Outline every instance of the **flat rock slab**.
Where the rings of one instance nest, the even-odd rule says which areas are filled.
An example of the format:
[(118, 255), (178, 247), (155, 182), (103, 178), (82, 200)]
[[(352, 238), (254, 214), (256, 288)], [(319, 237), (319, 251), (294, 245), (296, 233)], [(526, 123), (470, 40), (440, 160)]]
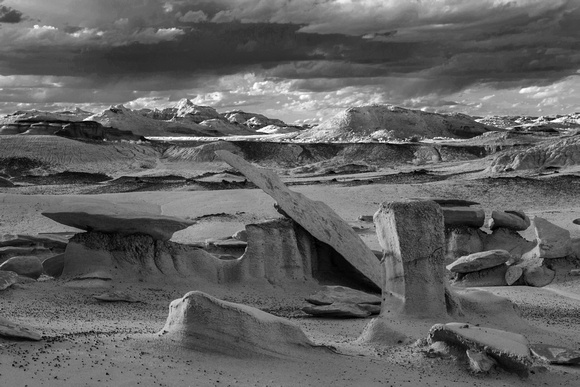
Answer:
[(476, 253), (461, 257), (454, 262), (446, 266), (449, 271), (457, 273), (467, 273), (474, 272), (493, 267), (503, 264), (511, 258), (511, 254), (504, 250), (490, 250), (492, 251), (487, 251)]
[(534, 344), (530, 346), (531, 352), (536, 356), (552, 364), (567, 365), (575, 365), (580, 364), (580, 351), (568, 348), (556, 346), (545, 344)]
[(457, 345), (467, 350), (480, 351), (497, 361), (499, 365), (508, 370), (516, 373), (522, 376), (527, 376), (532, 363), (528, 341), (525, 337), (519, 334), (491, 328), (478, 327), (470, 324), (453, 322), (445, 324), (436, 324), (430, 330), (429, 337), (432, 342), (441, 341), (454, 345)]
[(467, 207), (453, 207), (441, 206), (444, 218), (444, 222), (446, 226), (466, 226), (478, 228), (483, 226), (485, 221), (485, 213), (483, 209), (478, 209)]
[(38, 245), (46, 247), (54, 247), (65, 248), (69, 240), (65, 236), (52, 234), (36, 235), (37, 236), (22, 234), (5, 234), (0, 237), (0, 247), (9, 246), (17, 247), (18, 246), (33, 246)]
[(251, 181), (273, 198), (284, 212), (317, 239), (331, 246), (355, 268), (381, 289), (383, 286), (382, 269), (379, 261), (370, 249), (349, 225), (334, 212), (329, 206), (322, 202), (314, 201), (299, 193), (290, 190), (285, 186), (276, 173), (267, 169), (256, 168), (242, 158), (224, 150), (214, 152), (223, 160), (241, 172)]
[(0, 271), (0, 290), (4, 290), (11, 286), (13, 284), (18, 282), (18, 277), (19, 277), (17, 273), (10, 271)]
[(96, 295), (92, 297), (100, 301), (109, 302), (122, 302), (137, 303), (142, 301), (137, 299), (130, 294), (126, 292), (118, 291), (111, 291)]
[(194, 222), (174, 217), (138, 212), (124, 207), (107, 203), (100, 204), (90, 203), (85, 204), (79, 203), (74, 203), (55, 209), (42, 212), (43, 215), (59, 223), (88, 231), (98, 231), (106, 233), (117, 233), (125, 235), (136, 234), (146, 234), (157, 240), (168, 241), (174, 233), (195, 224)]
[(279, 317), (249, 306), (220, 300), (207, 294), (197, 291), (188, 292), (184, 297), (172, 301), (169, 308), (169, 314), (164, 327), (157, 335), (179, 346), (202, 352), (216, 352), (231, 356), (245, 356), (255, 354), (278, 355), (289, 356), (293, 351), (311, 349), (314, 345), (307, 337), (298, 325), (287, 319)]
[(30, 328), (22, 326), (0, 317), (0, 337), (3, 337), (11, 339), (23, 339), (37, 341), (41, 341), (42, 337), (40, 333)]
[(319, 317), (346, 318), (365, 318), (371, 315), (371, 311), (365, 309), (357, 305), (352, 303), (337, 302), (330, 305), (312, 305), (302, 308), (303, 311), (308, 314)]
[(325, 286), (323, 290), (306, 298), (306, 301), (315, 305), (330, 305), (338, 302), (356, 304), (369, 304), (380, 305), (382, 301), (382, 296), (371, 294), (357, 290), (342, 286)]

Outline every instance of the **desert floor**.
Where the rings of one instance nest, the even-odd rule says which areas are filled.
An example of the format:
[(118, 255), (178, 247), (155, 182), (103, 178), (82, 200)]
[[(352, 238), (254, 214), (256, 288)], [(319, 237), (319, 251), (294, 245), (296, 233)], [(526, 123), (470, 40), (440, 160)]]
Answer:
[[(185, 280), (148, 282), (78, 281), (45, 278), (41, 281), (17, 285), (0, 293), (1, 314), (7, 319), (30, 326), (43, 333), (43, 341), (37, 342), (0, 340), (0, 386), (357, 386), (580, 386), (580, 368), (538, 364), (527, 380), (498, 369), (488, 375), (473, 375), (465, 363), (459, 363), (452, 358), (426, 356), (424, 348), (414, 343), (426, 337), (430, 326), (441, 320), (391, 320), (393, 329), (408, 336), (403, 345), (362, 344), (355, 342), (371, 319), (325, 319), (309, 317), (301, 311), (305, 296), (319, 290), (318, 284), (291, 283), (281, 286), (250, 284), (224, 287), (206, 283), (189, 283)], [(488, 214), (494, 209), (523, 209), (530, 217), (538, 215), (570, 230), (573, 238), (580, 238), (580, 227), (571, 222), (580, 217), (580, 180), (577, 175), (553, 174), (524, 179), (514, 173), (492, 178), (471, 165), (456, 163), (431, 169), (434, 174), (449, 175), (445, 180), (423, 182), (412, 176), (391, 175), (381, 180), (381, 174), (358, 176), (338, 176), (338, 182), (331, 182), (330, 178), (294, 179), (291, 188), (313, 199), (324, 201), (349, 223), (361, 227), (361, 237), (372, 249), (379, 249), (373, 225), (356, 220), (361, 215), (373, 215), (381, 202), (407, 198), (430, 197), (462, 198), (479, 202)], [(189, 218), (225, 213), (231, 216), (207, 216), (193, 226), (176, 234), (172, 240), (185, 243), (229, 236), (249, 223), (279, 216), (273, 207), (274, 200), (258, 189), (190, 190), (186, 187), (146, 192), (76, 195), (79, 186), (46, 186), (2, 188), (0, 192), (0, 234), (26, 234), (71, 232), (76, 231), (45, 218), (39, 213), (56, 204), (102, 200), (129, 205), (142, 211)], [(233, 354), (204, 353), (167, 345), (154, 335), (164, 326), (170, 302), (192, 290), (201, 290), (222, 299), (247, 304), (295, 321), (315, 343), (335, 347), (335, 352), (314, 350), (282, 358), (262, 357), (241, 358)], [(545, 343), (580, 349), (580, 279), (556, 282), (544, 288), (518, 287), (490, 287), (483, 290), (509, 299), (516, 305), (519, 316), (504, 313), (503, 309), (478, 316), (469, 322), (522, 333), (533, 343)], [(100, 303), (91, 297), (105, 288), (129, 291), (143, 303)], [(532, 240), (534, 231), (528, 230), (523, 235)]]

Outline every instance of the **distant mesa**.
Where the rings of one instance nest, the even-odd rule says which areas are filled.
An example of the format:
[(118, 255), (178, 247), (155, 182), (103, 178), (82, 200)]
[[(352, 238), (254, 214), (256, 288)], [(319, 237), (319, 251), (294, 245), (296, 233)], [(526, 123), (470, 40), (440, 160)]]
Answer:
[(498, 130), (497, 128), (477, 122), (469, 116), (461, 114), (439, 114), (401, 108), (391, 105), (372, 105), (348, 108), (312, 129), (304, 131), (296, 136), (294, 140), (313, 142), (348, 142), (405, 140), (416, 136), (422, 138), (446, 137), (457, 138), (471, 138), (493, 130)]

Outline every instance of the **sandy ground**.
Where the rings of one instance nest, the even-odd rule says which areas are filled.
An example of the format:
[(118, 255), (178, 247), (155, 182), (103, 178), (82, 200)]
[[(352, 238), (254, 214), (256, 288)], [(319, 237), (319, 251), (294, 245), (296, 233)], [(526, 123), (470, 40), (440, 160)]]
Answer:
[[(426, 336), (429, 327), (440, 320), (391, 320), (392, 328), (406, 333), (408, 339), (405, 345), (394, 346), (357, 344), (356, 340), (371, 319), (343, 320), (311, 318), (301, 312), (305, 296), (319, 290), (319, 284), (300, 283), (277, 286), (259, 283), (236, 286), (221, 286), (183, 281), (161, 281), (126, 283), (107, 281), (77, 282), (45, 278), (41, 281), (18, 285), (0, 293), (0, 316), (38, 329), (44, 336), (41, 342), (11, 341), (0, 339), (0, 386), (356, 386), (580, 386), (580, 368), (539, 364), (527, 380), (500, 370), (485, 376), (469, 373), (467, 365), (450, 358), (426, 357), (423, 348), (412, 343)], [(324, 201), (349, 223), (361, 227), (360, 235), (371, 248), (379, 249), (372, 223), (358, 222), (359, 215), (373, 215), (381, 202), (413, 197), (451, 197), (479, 201), (488, 214), (494, 209), (523, 209), (531, 216), (538, 215), (570, 230), (573, 237), (580, 237), (580, 227), (571, 222), (580, 216), (577, 183), (560, 178), (530, 183), (517, 178), (491, 179), (475, 174), (460, 178), (422, 184), (306, 184), (291, 187), (313, 199)], [(273, 208), (273, 200), (260, 190), (246, 189), (211, 191), (165, 191), (94, 195), (23, 195), (18, 188), (5, 188), (0, 195), (0, 234), (62, 232), (75, 230), (42, 217), (40, 212), (57, 204), (102, 200), (133, 206), (139, 210), (193, 219), (206, 215), (226, 213), (231, 216), (206, 216), (195, 225), (175, 235), (173, 240), (186, 243), (231, 235), (245, 224), (279, 216)], [(337, 354), (311, 350), (289, 358), (223, 356), (167, 346), (154, 335), (164, 326), (170, 302), (192, 290), (201, 290), (225, 300), (244, 303), (290, 319), (299, 324), (315, 343), (336, 347)], [(580, 348), (580, 281), (569, 280), (540, 289), (527, 287), (500, 287), (484, 289), (512, 300), (517, 306), (521, 317), (489, 312), (472, 318), (470, 322), (520, 332), (531, 342), (564, 345), (576, 349)], [(143, 303), (101, 303), (91, 297), (106, 288), (129, 291)], [(524, 236), (534, 238), (528, 230)]]

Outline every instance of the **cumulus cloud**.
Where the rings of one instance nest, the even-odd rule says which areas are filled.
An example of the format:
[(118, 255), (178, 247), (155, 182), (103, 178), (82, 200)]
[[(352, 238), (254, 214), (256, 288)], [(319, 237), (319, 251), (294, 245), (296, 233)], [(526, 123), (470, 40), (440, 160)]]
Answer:
[[(23, 19), (23, 15), (20, 11), (5, 5), (0, 5), (0, 23), (18, 23), (22, 21)], [(0, 1), (1, 4), (3, 2), (1, 1)]]
[(191, 11), (192, 10), (189, 11), (183, 15), (179, 12), (178, 12), (177, 16), (179, 21), (186, 23), (197, 23), (207, 21), (208, 19), (207, 15), (202, 11), (201, 10), (197, 11)]

